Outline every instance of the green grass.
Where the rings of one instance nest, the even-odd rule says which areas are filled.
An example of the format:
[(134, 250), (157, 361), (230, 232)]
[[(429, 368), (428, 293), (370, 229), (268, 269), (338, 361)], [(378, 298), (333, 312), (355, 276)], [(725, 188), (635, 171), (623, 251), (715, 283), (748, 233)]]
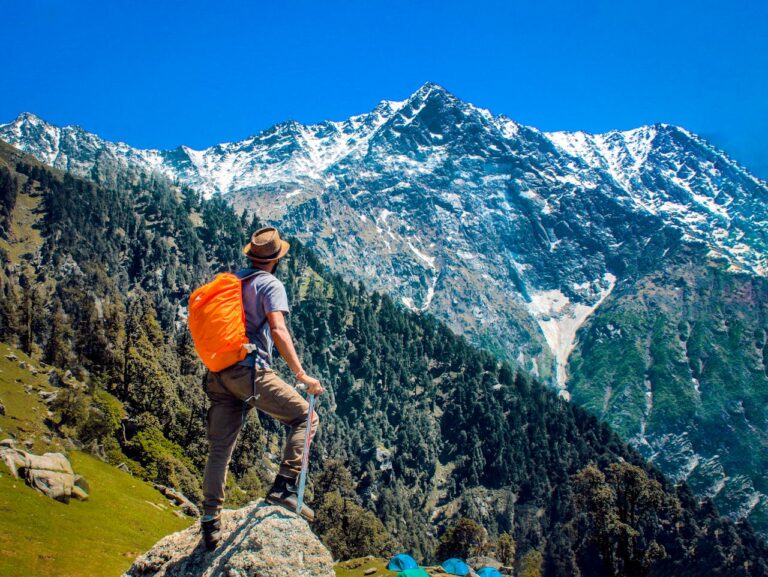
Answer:
[[(370, 557), (361, 558), (349, 560), (338, 563), (335, 568), (336, 577), (394, 577), (398, 573), (385, 569), (389, 559)], [(443, 576), (447, 574), (439, 567), (423, 567), (428, 574), (432, 576)], [(370, 570), (372, 567), (377, 571), (366, 575), (366, 571)]]
[[(335, 567), (336, 577), (374, 577), (393, 576), (397, 573), (386, 569), (388, 559), (366, 557), (364, 558), (350, 560), (338, 563)], [(365, 571), (371, 568), (375, 568), (376, 572), (366, 576)]]
[[(39, 391), (50, 391), (54, 388), (48, 383), (47, 374), (41, 371), (39, 362), (34, 361), (20, 351), (4, 343), (0, 343), (0, 401), (5, 406), (6, 414), (0, 417), (0, 440), (12, 436), (20, 442), (30, 440), (33, 444), (29, 450), (33, 452), (62, 450), (63, 446), (50, 429), (45, 425), (48, 409), (39, 396)], [(29, 370), (18, 367), (22, 361), (37, 368), (40, 372), (34, 376)], [(6, 358), (11, 353), (19, 360), (13, 361)], [(44, 442), (43, 436), (51, 436), (51, 442)]]
[(73, 451), (69, 456), (75, 471), (89, 481), (91, 493), (88, 501), (63, 504), (42, 495), (13, 478), (5, 470), (0, 478), (0, 575), (71, 576), (119, 576), (129, 567), (133, 560), (163, 536), (187, 527), (192, 520), (177, 517), (167, 500), (149, 485), (87, 455)]
[[(179, 518), (168, 501), (148, 484), (90, 456), (79, 452), (73, 452), (68, 455), (77, 474), (83, 475), (90, 485), (90, 499), (85, 502), (72, 501), (68, 506), (44, 496), (12, 477), (4, 466), (0, 465), (0, 577), (21, 575), (74, 577), (97, 576), (120, 576), (138, 555), (148, 549), (161, 537), (189, 526), (193, 521), (188, 518)], [(62, 442), (43, 424), (48, 410), (37, 394), (40, 389), (51, 390), (44, 374), (34, 376), (28, 371), (17, 366), (21, 360), (40, 366), (15, 349), (0, 343), (0, 397), (6, 408), (6, 415), (0, 418), (0, 439), (11, 433), (20, 441), (34, 440), (32, 451), (37, 452), (61, 450)], [(14, 353), (19, 361), (8, 361), (5, 356)], [(25, 390), (25, 385), (34, 389), (30, 395)], [(51, 437), (50, 443), (41, 438), (46, 435)]]

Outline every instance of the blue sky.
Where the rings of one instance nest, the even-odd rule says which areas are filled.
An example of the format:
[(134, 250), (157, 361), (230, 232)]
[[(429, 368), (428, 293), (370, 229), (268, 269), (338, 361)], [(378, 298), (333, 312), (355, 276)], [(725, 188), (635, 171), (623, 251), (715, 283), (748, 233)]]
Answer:
[(765, 179), (768, 175), (768, 4), (765, 0), (591, 1), (366, 1), (303, 0), (238, 2), (189, 0), (185, 2), (12, 0), (4, 3), (1, 41), (4, 57), (0, 96), (0, 123), (29, 110), (55, 124), (77, 124), (106, 138), (141, 147), (172, 148), (182, 143), (197, 148), (243, 138), (288, 118), (307, 123), (327, 119), (338, 120), (370, 110), (382, 99), (403, 99), (428, 80), (440, 84), (464, 100), (544, 130), (586, 130), (592, 132), (630, 128), (654, 122), (678, 123), (712, 140)]

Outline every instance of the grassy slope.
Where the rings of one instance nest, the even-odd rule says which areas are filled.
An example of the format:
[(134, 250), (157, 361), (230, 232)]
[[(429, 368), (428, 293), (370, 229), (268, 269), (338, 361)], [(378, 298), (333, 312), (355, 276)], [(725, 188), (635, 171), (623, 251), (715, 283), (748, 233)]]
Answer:
[[(337, 577), (394, 577), (397, 573), (386, 569), (388, 559), (377, 558), (373, 557), (363, 557), (365, 558), (354, 559), (338, 563), (335, 567), (335, 572)], [(438, 567), (424, 567), (428, 574), (434, 576), (446, 575), (445, 571)], [(372, 573), (365, 573), (372, 568), (376, 571)]]
[[(150, 547), (161, 537), (190, 525), (191, 520), (178, 518), (167, 500), (149, 485), (83, 453), (73, 452), (69, 456), (76, 473), (83, 475), (90, 484), (91, 498), (86, 502), (59, 503), (43, 496), (10, 476), (4, 466), (0, 468), (0, 576), (23, 575), (48, 576), (118, 576), (128, 568), (135, 557)], [(38, 397), (37, 391), (51, 389), (43, 375), (33, 376), (29, 371), (18, 368), (18, 361), (9, 361), (5, 356), (12, 352), (21, 360), (37, 365), (19, 351), (0, 343), (0, 397), (6, 408), (6, 416), (0, 416), (0, 438), (6, 438), (10, 431), (19, 441), (34, 440), (33, 451), (60, 450), (61, 444), (43, 423), (48, 410)], [(47, 434), (53, 437), (49, 443), (41, 439)], [(25, 390), (25, 385), (34, 388), (30, 395)]]
[[(149, 548), (161, 537), (188, 526), (191, 520), (178, 518), (166, 500), (149, 485), (83, 453), (74, 452), (69, 455), (75, 471), (88, 479), (91, 490), (90, 501), (62, 504), (45, 497), (10, 476), (5, 468), (0, 465), (0, 577), (16, 575), (55, 576), (118, 576), (128, 568), (135, 557)], [(28, 440), (33, 442), (31, 450), (38, 453), (63, 450), (62, 442), (45, 424), (47, 409), (37, 393), (53, 390), (42, 371), (37, 375), (19, 367), (21, 360), (39, 369), (39, 364), (17, 349), (0, 342), (0, 399), (6, 407), (6, 416), (0, 416), (0, 439), (13, 435), (20, 443)], [(337, 577), (381, 577), (396, 575), (386, 569), (387, 560), (366, 558), (339, 563), (336, 567)], [(373, 575), (363, 575), (371, 567), (377, 569)], [(13, 362), (5, 357), (14, 354), (19, 359)]]
[[(379, 558), (375, 558), (365, 557), (367, 558), (354, 559), (338, 563), (335, 567), (336, 577), (374, 577), (393, 576), (397, 574), (386, 569), (388, 560)], [(371, 568), (375, 568), (376, 572), (371, 575), (365, 575), (365, 572)]]

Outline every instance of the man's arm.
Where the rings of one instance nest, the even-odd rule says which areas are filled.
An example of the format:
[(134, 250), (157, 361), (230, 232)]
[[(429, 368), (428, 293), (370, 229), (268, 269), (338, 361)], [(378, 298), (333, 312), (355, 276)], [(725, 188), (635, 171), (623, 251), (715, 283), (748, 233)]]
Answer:
[(273, 341), (281, 356), (286, 362), (293, 373), (297, 380), (307, 385), (307, 391), (309, 394), (318, 395), (325, 391), (318, 380), (307, 375), (302, 368), (290, 334), (285, 323), (284, 314), (281, 310), (267, 313), (267, 317)]

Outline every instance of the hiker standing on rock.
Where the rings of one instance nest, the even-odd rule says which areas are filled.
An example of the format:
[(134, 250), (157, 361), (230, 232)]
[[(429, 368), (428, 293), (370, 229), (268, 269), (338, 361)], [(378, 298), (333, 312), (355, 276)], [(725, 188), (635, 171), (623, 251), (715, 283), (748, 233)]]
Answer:
[[(289, 251), (289, 243), (281, 239), (277, 229), (268, 226), (255, 232), (243, 250), (252, 266), (235, 274), (242, 282), (242, 301), (245, 317), (249, 353), (243, 360), (218, 372), (210, 371), (206, 378), (206, 391), (210, 401), (207, 432), (209, 452), (203, 480), (204, 514), (201, 524), (206, 547), (213, 550), (220, 539), (220, 512), (223, 504), (227, 471), (235, 443), (248, 411), (254, 407), (285, 424), (289, 429), (278, 474), (265, 499), (268, 503), (285, 506), (294, 512), (297, 507), (297, 478), (300, 472), (309, 411), (308, 402), (291, 386), (282, 380), (271, 368), (274, 345), (298, 381), (305, 385), (309, 394), (318, 395), (325, 391), (319, 381), (311, 377), (303, 370), (285, 323), (285, 316), (290, 311), (285, 286), (274, 274), (280, 260)], [(300, 514), (311, 522), (315, 513), (304, 504)], [(314, 435), (319, 421), (314, 413), (310, 435)]]

